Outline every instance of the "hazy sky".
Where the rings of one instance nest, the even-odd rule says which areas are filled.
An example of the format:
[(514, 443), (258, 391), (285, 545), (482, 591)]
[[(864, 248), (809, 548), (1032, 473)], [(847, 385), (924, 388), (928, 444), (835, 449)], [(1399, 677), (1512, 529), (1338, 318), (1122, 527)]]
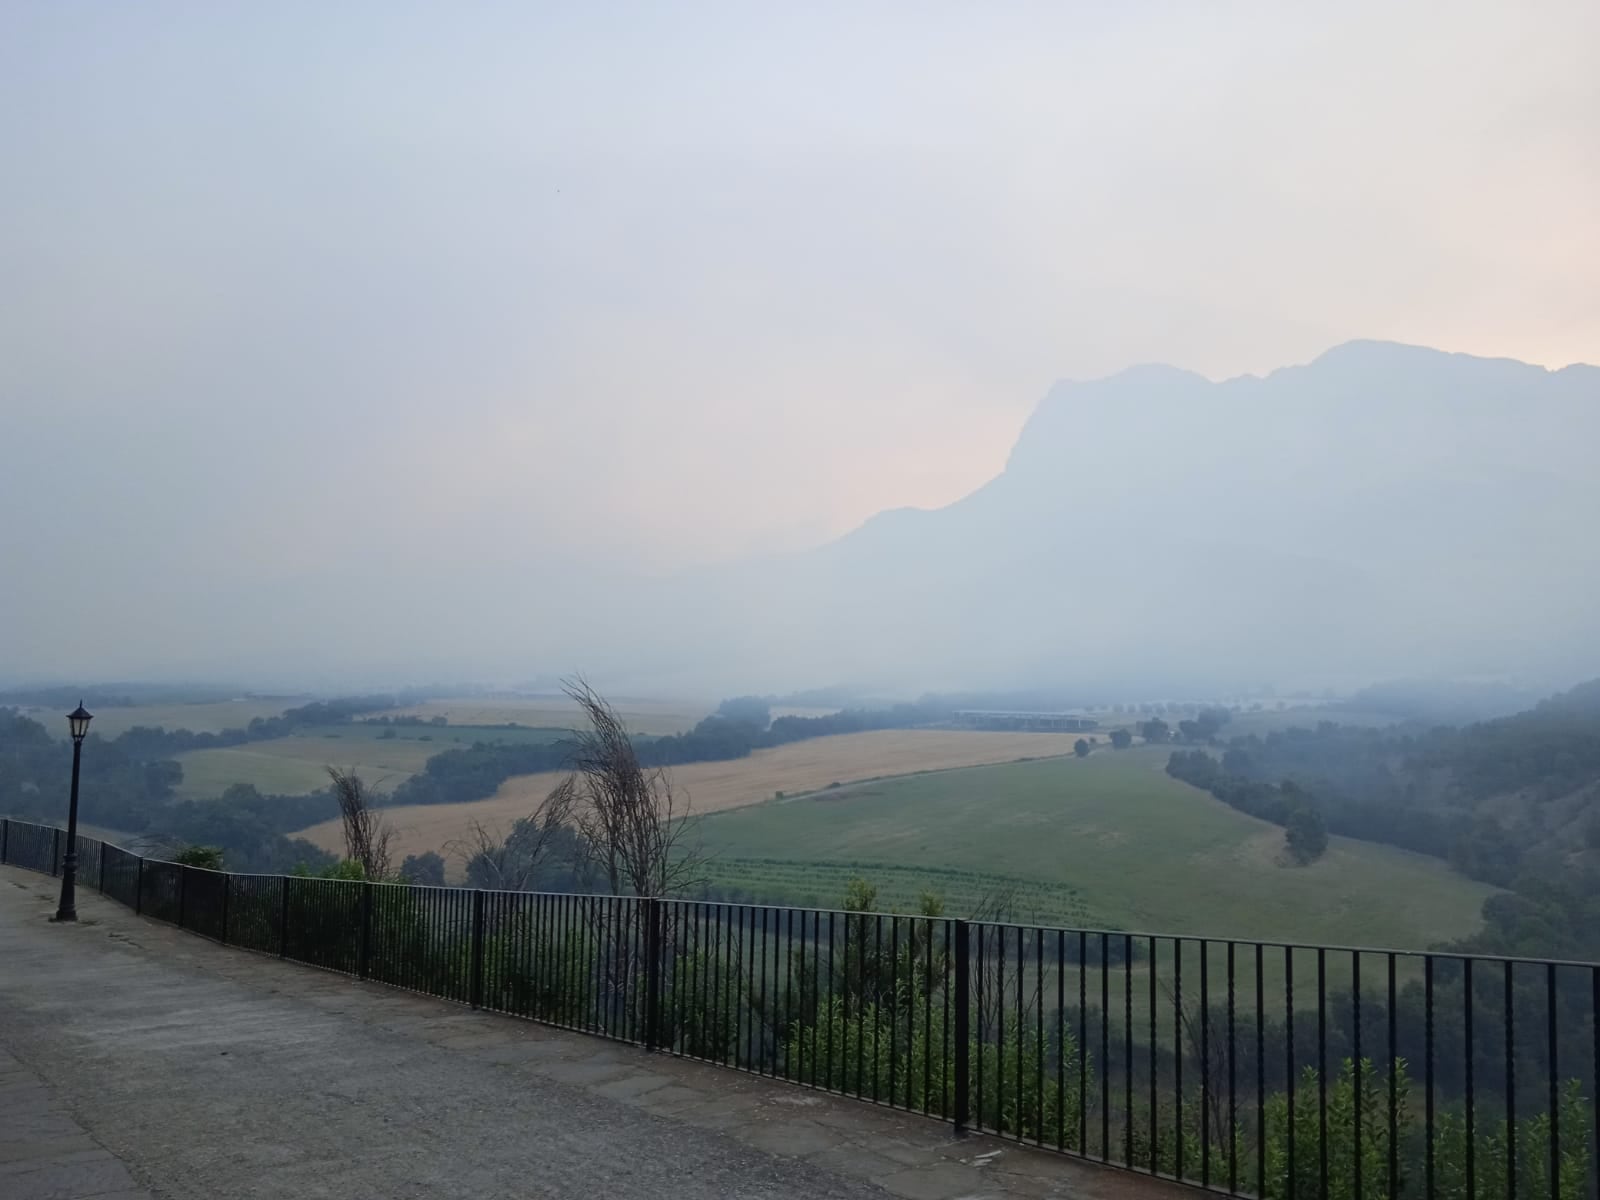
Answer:
[(1600, 3), (1570, 2), (1262, 4), (70, 4), (13, 0), (0, 8), (0, 558), (0, 674), (205, 669), (259, 629), (286, 595), (309, 627), (334, 606), (373, 602), (447, 629), (463, 594), (536, 586), (604, 553), (653, 568), (818, 543), (885, 507), (947, 503), (996, 473), (1026, 415), (1051, 383), (1164, 360), (1219, 378), (1305, 360), (1350, 337), (1388, 338), (1554, 365), (1600, 357)]

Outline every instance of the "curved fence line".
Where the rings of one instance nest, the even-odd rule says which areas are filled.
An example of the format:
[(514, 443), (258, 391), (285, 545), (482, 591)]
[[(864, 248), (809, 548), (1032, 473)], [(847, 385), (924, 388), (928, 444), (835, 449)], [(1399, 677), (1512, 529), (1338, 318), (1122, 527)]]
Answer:
[[(877, 1103), (1069, 1155), (1229, 1194), (1300, 1200), (1597, 1198), (1600, 1155), (1600, 964), (1293, 944), (693, 900), (483, 890), (231, 873), (184, 866), (80, 837), (79, 881), (144, 915), (231, 945), (448, 1000)], [(53, 827), (0, 819), (0, 862), (58, 874), (67, 835)]]

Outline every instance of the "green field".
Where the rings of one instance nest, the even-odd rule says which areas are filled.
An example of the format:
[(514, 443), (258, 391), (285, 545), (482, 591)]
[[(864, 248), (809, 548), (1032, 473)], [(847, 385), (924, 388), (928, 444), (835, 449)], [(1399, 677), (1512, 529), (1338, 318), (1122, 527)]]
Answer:
[(1261, 736), (1295, 727), (1313, 729), (1320, 723), (1325, 721), (1347, 726), (1370, 727), (1382, 727), (1395, 724), (1396, 720), (1392, 715), (1361, 710), (1318, 706), (1297, 706), (1281, 710), (1266, 708), (1259, 711), (1236, 713), (1218, 735), (1220, 741), (1225, 742), (1232, 738), (1253, 735)]
[(324, 789), (328, 784), (326, 767), (353, 768), (372, 786), (387, 792), (421, 769), (434, 754), (476, 742), (550, 743), (567, 735), (565, 730), (524, 728), (445, 726), (384, 726), (351, 723), (309, 730), (296, 735), (224, 748), (191, 751), (178, 756), (184, 777), (176, 792), (183, 798), (215, 798), (234, 783), (247, 783), (268, 794), (300, 794)]
[(1236, 812), (1200, 791), (1164, 775), (1165, 749), (1101, 752), (1085, 760), (1049, 760), (965, 769), (852, 786), (709, 816), (701, 826), (715, 881), (777, 899), (837, 903), (841, 879), (856, 873), (879, 884), (883, 907), (909, 910), (924, 886), (946, 894), (952, 916), (1011, 883), (1018, 890), (1013, 914), (1026, 921), (1175, 933), (1412, 948), (1462, 936), (1477, 928), (1482, 900), (1492, 892), (1436, 860), (1375, 844), (1334, 837), (1324, 858), (1307, 868), (1283, 865), (1282, 829)]

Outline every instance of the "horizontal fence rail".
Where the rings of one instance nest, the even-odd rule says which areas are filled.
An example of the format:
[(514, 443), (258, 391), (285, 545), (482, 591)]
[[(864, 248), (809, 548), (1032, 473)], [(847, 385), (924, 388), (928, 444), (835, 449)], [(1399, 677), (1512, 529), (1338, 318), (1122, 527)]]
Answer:
[[(421, 993), (933, 1117), (970, 1130), (1227, 1194), (1299, 1200), (1600, 1198), (1600, 964), (1052, 928), (984, 921), (670, 899), (518, 892), (230, 873), (176, 864), (80, 837), (79, 878), (125, 906), (217, 941)], [(0, 819), (0, 862), (57, 875), (67, 840), (60, 829)]]

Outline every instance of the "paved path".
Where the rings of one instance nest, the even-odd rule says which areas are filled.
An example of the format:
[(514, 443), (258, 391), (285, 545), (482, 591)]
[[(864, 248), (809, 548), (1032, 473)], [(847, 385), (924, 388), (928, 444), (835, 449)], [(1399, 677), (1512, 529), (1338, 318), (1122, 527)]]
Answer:
[(334, 1197), (344, 1200), (593, 1196), (613, 1200), (694, 1200), (698, 1198), (970, 1200), (1009, 1197), (1076, 1197), (1109, 1200), (1178, 1195), (1173, 1188), (981, 1138), (956, 1139), (948, 1126), (790, 1086), (460, 1007), (229, 948), (139, 917), (93, 894), (80, 894), (78, 927), (51, 924), (54, 880), (0, 866), (0, 1195), (9, 1200)]

